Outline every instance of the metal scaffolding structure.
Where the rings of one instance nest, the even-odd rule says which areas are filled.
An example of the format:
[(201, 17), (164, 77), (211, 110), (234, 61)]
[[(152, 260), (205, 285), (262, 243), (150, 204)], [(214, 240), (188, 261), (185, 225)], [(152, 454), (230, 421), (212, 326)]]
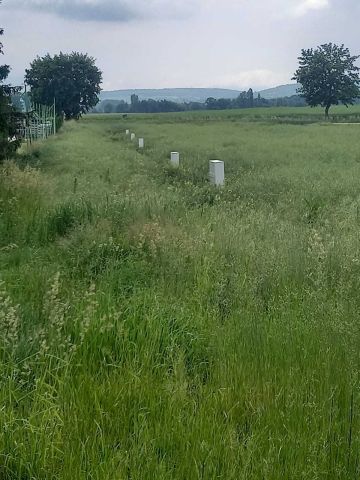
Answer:
[(31, 143), (40, 139), (45, 139), (52, 135), (56, 135), (56, 110), (55, 99), (52, 106), (33, 104), (27, 94), (25, 93), (14, 96), (12, 103), (16, 110), (21, 114), (18, 125), (17, 136), (28, 143)]

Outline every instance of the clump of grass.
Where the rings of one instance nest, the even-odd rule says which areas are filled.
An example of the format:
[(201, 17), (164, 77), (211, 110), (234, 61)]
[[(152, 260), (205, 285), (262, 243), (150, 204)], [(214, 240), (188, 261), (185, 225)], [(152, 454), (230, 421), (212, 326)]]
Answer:
[(60, 237), (65, 237), (69, 235), (76, 226), (80, 227), (85, 224), (92, 223), (95, 217), (95, 210), (90, 202), (83, 201), (81, 202), (68, 202), (63, 204), (59, 204), (55, 209), (47, 213), (43, 219), (39, 223), (39, 239), (42, 241), (53, 241)]
[(13, 354), (12, 349), (17, 346), (19, 339), (20, 321), (18, 311), (18, 306), (14, 305), (13, 301), (6, 291), (4, 282), (0, 280), (0, 321), (1, 343), (1, 350), (4, 354), (9, 355)]
[(50, 239), (54, 239), (58, 236), (64, 236), (71, 231), (75, 224), (76, 220), (76, 216), (73, 205), (66, 204), (58, 207), (55, 212), (51, 213), (48, 220), (48, 234)]

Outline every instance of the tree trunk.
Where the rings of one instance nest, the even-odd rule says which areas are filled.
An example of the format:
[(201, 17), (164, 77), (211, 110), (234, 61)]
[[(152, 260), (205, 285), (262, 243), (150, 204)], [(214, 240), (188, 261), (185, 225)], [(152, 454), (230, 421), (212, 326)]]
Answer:
[(331, 105), (327, 105), (325, 111), (325, 116), (326, 120), (329, 120), (329, 112)]

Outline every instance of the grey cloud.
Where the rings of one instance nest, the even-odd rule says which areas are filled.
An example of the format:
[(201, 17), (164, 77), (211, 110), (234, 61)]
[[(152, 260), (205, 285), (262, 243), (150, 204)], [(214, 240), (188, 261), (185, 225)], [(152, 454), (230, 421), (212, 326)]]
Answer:
[(126, 22), (136, 19), (159, 18), (176, 18), (188, 16), (199, 0), (101, 0), (10, 0), (8, 7), (14, 9), (24, 9), (51, 13), (65, 18), (82, 21)]
[(138, 12), (132, 8), (125, 2), (113, 0), (104, 1), (70, 0), (13, 0), (10, 8), (19, 10), (24, 9), (55, 14), (66, 18), (83, 21), (128, 21), (138, 17)]
[(83, 21), (128, 21), (137, 17), (136, 12), (132, 10), (125, 5), (114, 5), (114, 2), (106, 2), (105, 5), (98, 4), (86, 5), (82, 2), (61, 2), (61, 4), (49, 8), (50, 12), (55, 13), (63, 17)]

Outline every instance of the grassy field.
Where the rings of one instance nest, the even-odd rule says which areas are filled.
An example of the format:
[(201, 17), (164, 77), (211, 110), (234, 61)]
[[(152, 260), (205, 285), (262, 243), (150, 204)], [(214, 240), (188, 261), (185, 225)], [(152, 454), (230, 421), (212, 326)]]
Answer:
[[(275, 109), (255, 112), (209, 112), (145, 116), (89, 116), (77, 123), (67, 123), (58, 136), (25, 151), (14, 161), (0, 167), (0, 478), (6, 480), (106, 480), (282, 480), (359, 479), (360, 467), (360, 125), (316, 124), (321, 111)], [(226, 186), (218, 190), (207, 183), (209, 159), (225, 160)], [(139, 152), (123, 134), (127, 127), (146, 139), (145, 152)], [(182, 167), (174, 170), (167, 160), (172, 149), (182, 152)], [(355, 106), (349, 119), (340, 106), (335, 120), (356, 121), (360, 108)]]
[[(162, 114), (152, 117), (152, 122), (163, 122), (164, 117), (170, 122), (198, 121), (202, 120), (209, 121), (224, 120), (252, 122), (257, 122), (270, 121), (274, 123), (299, 124), (307, 124), (317, 122), (325, 122), (324, 109), (320, 107), (315, 108), (303, 107), (292, 108), (290, 107), (282, 107), (280, 108), (259, 108), (234, 110), (230, 109), (221, 111), (217, 110), (211, 110)], [(356, 105), (348, 108), (344, 106), (335, 106), (330, 109), (330, 122), (341, 122), (360, 123), (360, 105)], [(138, 119), (146, 119), (149, 115), (137, 115)], [(100, 115), (106, 117), (109, 115)]]

